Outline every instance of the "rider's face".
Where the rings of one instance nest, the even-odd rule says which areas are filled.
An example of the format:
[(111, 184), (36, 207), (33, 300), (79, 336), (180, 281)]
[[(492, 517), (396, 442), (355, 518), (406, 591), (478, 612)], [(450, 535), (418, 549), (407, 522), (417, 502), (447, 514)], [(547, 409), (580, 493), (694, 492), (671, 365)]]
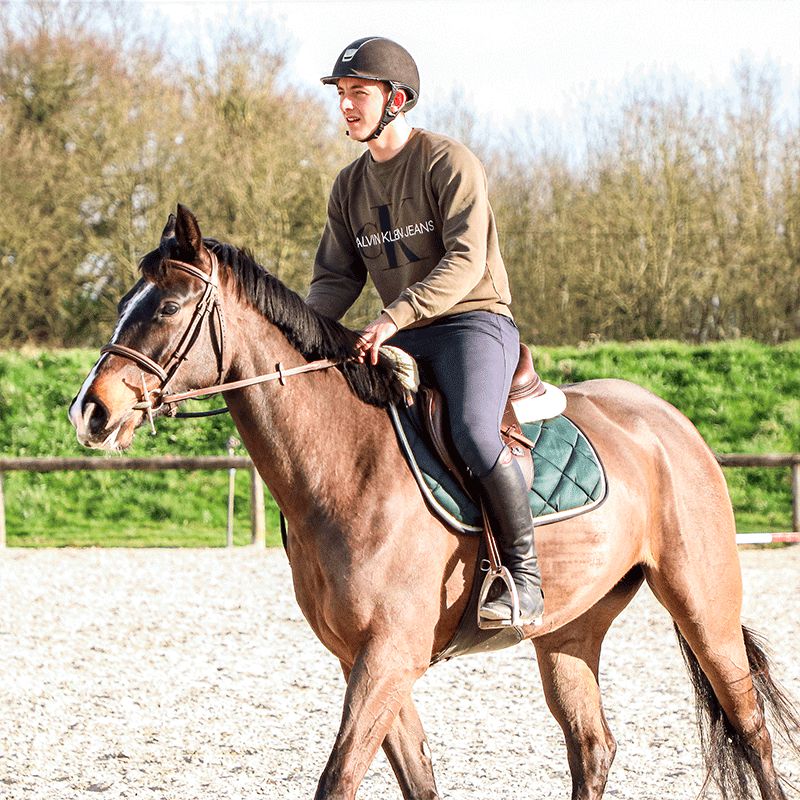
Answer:
[(379, 82), (371, 80), (358, 78), (341, 78), (338, 82), (339, 106), (346, 123), (350, 137), (359, 141), (365, 140), (377, 126), (382, 116), (385, 102), (388, 96), (385, 86)]

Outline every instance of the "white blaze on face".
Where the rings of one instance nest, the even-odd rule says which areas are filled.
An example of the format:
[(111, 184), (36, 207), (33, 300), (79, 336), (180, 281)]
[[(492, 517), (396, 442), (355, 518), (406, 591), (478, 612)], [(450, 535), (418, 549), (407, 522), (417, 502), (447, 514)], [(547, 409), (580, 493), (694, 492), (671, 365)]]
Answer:
[(96, 374), (101, 363), (106, 358), (106, 354), (103, 354), (93, 367), (83, 384), (78, 394), (69, 409), (68, 415), (71, 422), (75, 428), (79, 442), (83, 443), (84, 428), (82, 412), (83, 404), (88, 389), (94, 381)]
[[(83, 384), (78, 394), (69, 409), (69, 418), (76, 430), (78, 441), (85, 444), (86, 434), (82, 410), (85, 398), (95, 379), (100, 366), (109, 354), (103, 354), (93, 367)], [(117, 339), (134, 310), (145, 298), (150, 291), (155, 288), (151, 283), (145, 283), (135, 295), (130, 299), (118, 321), (109, 343), (116, 343)]]
[(118, 337), (135, 308), (143, 301), (150, 291), (156, 289), (153, 284), (146, 282), (142, 286), (138, 292), (129, 300), (125, 308), (118, 321), (109, 343), (116, 343)]

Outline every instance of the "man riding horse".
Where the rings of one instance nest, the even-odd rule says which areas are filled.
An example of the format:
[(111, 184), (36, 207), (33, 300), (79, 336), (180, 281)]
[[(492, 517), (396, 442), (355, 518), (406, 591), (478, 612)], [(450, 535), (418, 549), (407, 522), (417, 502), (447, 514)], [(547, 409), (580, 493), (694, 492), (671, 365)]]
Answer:
[[(337, 86), (341, 111), (350, 137), (366, 144), (367, 150), (337, 175), (330, 194), (327, 222), (317, 253), (307, 302), (318, 312), (339, 320), (357, 299), (369, 273), (384, 305), (383, 312), (363, 329), (359, 346), (361, 356), (376, 364), (381, 344), (395, 345), (413, 355), (446, 396), (451, 437), (462, 460), (480, 488), (503, 559), (517, 586), (521, 624), (534, 624), (543, 614), (543, 599), (527, 487), (521, 471), (499, 436), (500, 423), (519, 355), (519, 333), (510, 310), (511, 296), (482, 164), (463, 144), (442, 135), (411, 127), (405, 115), (418, 101), (420, 84), (417, 66), (409, 53), (397, 43), (382, 37), (366, 37), (347, 45), (323, 83)], [(513, 596), (506, 586), (498, 598), (486, 602), (479, 612), (485, 621), (512, 621)]]

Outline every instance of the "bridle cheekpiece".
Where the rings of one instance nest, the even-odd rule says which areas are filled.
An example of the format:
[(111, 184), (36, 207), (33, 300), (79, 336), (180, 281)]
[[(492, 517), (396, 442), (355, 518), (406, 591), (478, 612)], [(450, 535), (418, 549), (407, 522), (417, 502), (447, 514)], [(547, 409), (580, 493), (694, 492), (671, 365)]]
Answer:
[[(195, 308), (192, 318), (171, 355), (163, 366), (148, 356), (133, 348), (112, 342), (101, 348), (100, 353), (120, 356), (136, 363), (141, 368), (142, 400), (134, 405), (132, 409), (145, 411), (154, 435), (155, 431), (153, 412), (186, 399), (196, 398), (266, 382), (277, 380), (284, 386), (288, 376), (329, 368), (341, 364), (344, 360), (323, 359), (287, 369), (278, 363), (274, 372), (228, 383), (221, 383), (225, 370), (224, 361), (226, 328), (219, 293), (219, 264), (216, 254), (209, 250), (211, 261), (211, 272), (207, 273), (194, 265), (173, 259), (164, 259), (161, 263), (180, 270), (204, 282), (205, 289)], [(216, 343), (218, 372), (217, 383), (209, 387), (173, 394), (166, 394), (168, 385), (196, 342), (207, 317), (212, 338)], [(160, 383), (155, 389), (148, 389), (144, 374), (145, 370), (160, 379)], [(224, 408), (215, 411), (178, 415), (183, 416), (205, 416), (228, 411)]]

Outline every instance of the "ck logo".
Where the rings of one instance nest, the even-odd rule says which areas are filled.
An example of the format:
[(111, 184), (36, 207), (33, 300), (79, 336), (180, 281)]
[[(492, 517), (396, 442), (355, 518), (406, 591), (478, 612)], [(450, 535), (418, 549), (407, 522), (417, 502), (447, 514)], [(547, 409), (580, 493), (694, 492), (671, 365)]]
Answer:
[(432, 219), (399, 227), (393, 225), (390, 214), (390, 204), (372, 207), (377, 213), (378, 225), (371, 221), (363, 225), (356, 233), (356, 243), (363, 258), (374, 261), (384, 255), (387, 262), (386, 268), (391, 269), (422, 260), (420, 256), (412, 250), (408, 241), (417, 236), (435, 231), (434, 223)]

